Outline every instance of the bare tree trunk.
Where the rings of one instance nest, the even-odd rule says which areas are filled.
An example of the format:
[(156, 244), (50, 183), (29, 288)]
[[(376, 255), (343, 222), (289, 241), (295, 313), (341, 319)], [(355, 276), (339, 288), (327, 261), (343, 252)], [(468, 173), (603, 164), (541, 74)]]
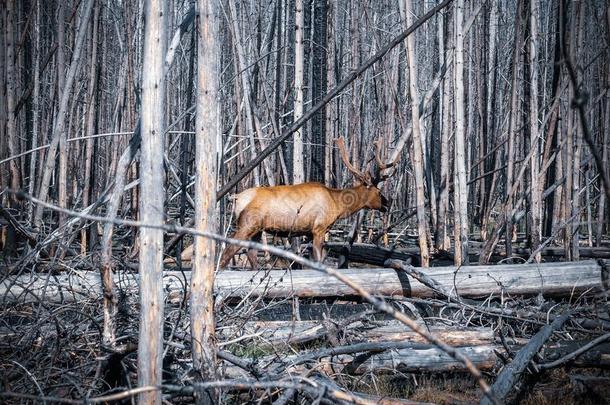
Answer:
[[(282, 79), (283, 73), (286, 69), (286, 63), (282, 66), (283, 61), (287, 56), (287, 52), (283, 52), (283, 55), (277, 55), (275, 60), (274, 91), (274, 121), (277, 126), (278, 136), (281, 134), (281, 122), (282, 122), (280, 101), (281, 99)], [(284, 43), (286, 42), (284, 36), (289, 29), (285, 26), (285, 17), (284, 19), (285, 8), (282, 1), (277, 1), (276, 4), (277, 22), (276, 49), (281, 49)], [(282, 172), (283, 184), (290, 184), (290, 175), (286, 163), (286, 154), (281, 146), (278, 150), (278, 156)]]
[(505, 235), (506, 257), (509, 258), (509, 264), (512, 256), (512, 241), (514, 228), (513, 224), (514, 194), (513, 187), (518, 180), (514, 179), (514, 164), (516, 157), (516, 145), (515, 135), (518, 129), (519, 115), (518, 79), (521, 56), (522, 28), (521, 29), (522, 10), (522, 0), (518, 0), (515, 22), (514, 50), (512, 67), (511, 96), (510, 119), (509, 124), (506, 163), (507, 161), (506, 184), (505, 188), (507, 192), (504, 210), (506, 228)]
[[(199, 9), (198, 44), (198, 79), (196, 131), (196, 150), (195, 165), (196, 171), (195, 194), (195, 226), (198, 231), (216, 232), (218, 224), (216, 208), (217, 144), (221, 140), (219, 86), (219, 50), (220, 46), (218, 9), (214, 0), (199, 0), (197, 4)], [(194, 241), (194, 250), (195, 254), (191, 279), (191, 322), (192, 352), (194, 367), (204, 382), (216, 377), (216, 361), (214, 303), (213, 293), (215, 262), (215, 242), (211, 239), (195, 236)], [(198, 403), (214, 403), (213, 395), (208, 392), (200, 393), (196, 399)]]
[[(65, 49), (66, 45), (65, 25), (66, 13), (66, 2), (61, 1), (58, 6), (57, 17), (57, 38), (58, 42), (57, 57), (57, 76), (58, 98), (61, 99), (64, 91), (69, 93), (71, 89), (65, 89), (65, 83), (66, 59)], [(62, 131), (59, 135), (59, 157), (58, 180), (58, 205), (63, 208), (67, 208), (67, 131)], [(59, 218), (58, 225), (62, 226), (66, 219), (66, 215), (63, 213), (59, 213)]]
[[(35, 53), (33, 71), (34, 69), (34, 84), (32, 104), (32, 141), (31, 148), (34, 149), (38, 146), (39, 128), (39, 118), (41, 113), (40, 90), (41, 85), (40, 74), (40, 60), (42, 47), (41, 44), (41, 30), (42, 18), (41, 1), (36, 1), (36, 20), (34, 24), (34, 41)], [(31, 196), (34, 194), (36, 174), (37, 153), (31, 153), (30, 158), (28, 192)], [(28, 208), (28, 221), (31, 225), (33, 219), (34, 205), (30, 204)]]
[[(118, 298), (115, 289), (115, 285), (112, 278), (112, 238), (114, 226), (112, 222), (107, 222), (104, 227), (102, 239), (101, 265), (100, 270), (103, 282), (104, 296), (104, 342), (109, 342), (113, 343), (115, 333), (115, 322), (114, 318), (117, 311), (118, 303)], [(106, 218), (112, 221), (117, 218), (117, 212), (119, 208), (124, 190), (127, 169), (135, 156), (141, 144), (141, 119), (138, 117), (132, 137), (116, 164), (116, 170), (109, 172), (114, 174), (114, 178), (110, 187), (110, 195), (106, 210)], [(165, 56), (166, 65), (170, 67), (172, 57), (170, 54)], [(136, 114), (131, 105), (132, 100), (130, 98), (130, 118), (136, 119), (131, 114)], [(179, 28), (179, 32), (181, 36), (186, 32), (186, 28)], [(130, 86), (128, 86), (128, 97), (132, 92)], [(131, 77), (128, 66), (128, 79)], [(135, 193), (131, 195), (136, 197), (140, 193)], [(141, 204), (146, 203), (142, 200), (138, 199)], [(139, 238), (134, 243), (138, 244)]]
[[(582, 129), (582, 125), (575, 123), (581, 119), (577, 114), (573, 114), (574, 120), (573, 126), (576, 139), (576, 145), (574, 149), (573, 182), (572, 209), (570, 215), (574, 219), (575, 223), (571, 239), (572, 245), (572, 259), (576, 261), (581, 259), (579, 250), (580, 244), (581, 201), (582, 201), (581, 191), (582, 187), (587, 187), (586, 182), (586, 177), (583, 185), (580, 166), (581, 161), (583, 136)], [(585, 2), (573, 5), (577, 7), (577, 11), (573, 18), (575, 23), (573, 31), (571, 35), (571, 51), (574, 61), (579, 54), (584, 55), (583, 26), (584, 24)], [(577, 79), (580, 83), (581, 78)]]
[(571, 205), (570, 209), (567, 213), (573, 220), (573, 226), (570, 240), (571, 242), (572, 260), (576, 261), (580, 260), (579, 248), (580, 236), (581, 210), (581, 191), (582, 185), (580, 173), (580, 167), (582, 147), (582, 135), (579, 129), (580, 125), (576, 123), (579, 118), (576, 114), (572, 114), (573, 120), (573, 129), (576, 143), (574, 147), (572, 182), (572, 190)]
[[(600, 247), (602, 242), (603, 232), (605, 226), (607, 226), (608, 216), (606, 216), (606, 197), (604, 192), (600, 192), (600, 200), (598, 206), (596, 233), (596, 246)], [(603, 125), (604, 130), (603, 133), (603, 144), (605, 147), (603, 148), (602, 159), (606, 168), (606, 173), (608, 173), (608, 143), (610, 139), (610, 92), (607, 92), (605, 110), (605, 121)], [(607, 12), (607, 29), (610, 30), (610, 6), (609, 4)], [(610, 86), (610, 70), (607, 70), (606, 81), (606, 87)], [(609, 65), (607, 63), (606, 68), (608, 69)], [(603, 182), (600, 186), (603, 187)], [(610, 31), (609, 32), (609, 38), (610, 36)]]
[(468, 188), (466, 170), (465, 118), (464, 81), (464, 50), (463, 46), (464, 40), (463, 22), (464, 0), (457, 0), (455, 11), (456, 11), (454, 29), (456, 34), (455, 45), (455, 125), (455, 162), (454, 185), (454, 204), (455, 264), (458, 266), (464, 264), (468, 264), (468, 233), (469, 227), (468, 223), (467, 206)]
[[(5, 18), (6, 14), (5, 10), (6, 6), (6, 1), (0, 3), (0, 86), (0, 94), (6, 94), (6, 69), (7, 65), (6, 54), (7, 47), (6, 40), (7, 35)], [(0, 97), (0, 158), (9, 157), (8, 142), (6, 131), (7, 115), (7, 102), (6, 97)], [(0, 188), (2, 190), (10, 185), (10, 170), (1, 169), (0, 172)], [(0, 198), (0, 203), (4, 203), (8, 196), (4, 195)]]
[[(15, 0), (6, 0), (6, 25), (5, 29), (6, 49), (6, 84), (7, 116), (6, 128), (8, 141), (8, 148), (9, 156), (14, 156), (18, 154), (20, 149), (16, 110), (17, 96), (17, 84), (19, 80), (17, 69), (17, 60), (16, 49), (18, 36), (17, 29), (17, 5)], [(9, 162), (10, 176), (10, 187), (15, 190), (19, 189), (21, 184), (19, 164), (20, 159), (13, 159)], [(16, 199), (11, 197), (12, 204), (16, 203)]]
[[(487, 65), (488, 78), (486, 82), (487, 91), (486, 110), (486, 129), (487, 133), (484, 136), (488, 137), (489, 150), (493, 148), (495, 144), (493, 135), (496, 130), (495, 107), (500, 100), (497, 100), (496, 85), (497, 68), (498, 64), (497, 49), (498, 15), (498, 2), (492, 1), (490, 5), (488, 45), (489, 47), (487, 56), (488, 66)], [(497, 171), (491, 177), (487, 176), (484, 180), (484, 189), (481, 212), (483, 216), (481, 220), (481, 238), (485, 241), (488, 237), (488, 228), (490, 221), (493, 198), (497, 176)], [(497, 153), (488, 158), (492, 161), (483, 167), (487, 169), (495, 169), (498, 162)]]
[[(92, 33), (89, 78), (89, 87), (86, 123), (86, 133), (89, 137), (93, 135), (94, 131), (95, 118), (97, 113), (96, 94), (98, 78), (97, 60), (98, 46), (98, 30), (100, 9), (100, 5), (96, 2), (92, 26)], [(92, 138), (88, 138), (86, 142), (84, 161), (85, 168), (82, 203), (83, 207), (89, 206), (91, 191), (91, 177), (92, 161), (94, 141)], [(86, 229), (81, 230), (81, 254), (86, 254), (87, 246)]]
[[(243, 93), (244, 108), (246, 113), (246, 129), (250, 147), (250, 153), (252, 157), (256, 156), (258, 150), (255, 139), (256, 133), (256, 127), (252, 104), (252, 88), (248, 72), (249, 63), (246, 58), (246, 53), (242, 41), (239, 23), (239, 17), (236, 8), (235, 2), (229, 2), (229, 7), (233, 24), (233, 34), (235, 50), (237, 54), (237, 66), (240, 73)], [(257, 169), (254, 171), (255, 185), (260, 185), (260, 180)], [(268, 175), (269, 181), (273, 182), (273, 177)], [(266, 169), (267, 162), (263, 163)]]
[[(429, 231), (425, 207), (425, 185), (424, 162), (423, 151), (422, 146), (424, 142), (420, 125), (419, 104), (419, 97), (417, 89), (417, 63), (414, 46), (414, 42), (415, 33), (406, 38), (408, 61), (409, 87), (411, 102), (411, 111), (413, 142), (413, 163), (415, 175), (417, 210), (418, 230), (421, 261), (422, 267), (429, 267), (429, 251), (428, 247)], [(407, 27), (411, 25), (413, 21), (411, 0), (405, 0), (404, 3), (399, 3), (403, 6), (401, 11)]]
[[(326, 84), (332, 89), (336, 84), (335, 75), (336, 66), (335, 62), (336, 52), (335, 29), (337, 10), (337, 6), (331, 2), (328, 3), (327, 38), (326, 40), (327, 46)], [(324, 183), (328, 186), (333, 184), (332, 180), (333, 176), (332, 172), (333, 160), (333, 151), (331, 142), (327, 140), (325, 146)], [(325, 129), (331, 134), (339, 133), (336, 126), (338, 111), (337, 104), (332, 102), (326, 105), (326, 124)]]
[[(327, 20), (332, 17), (329, 15), (327, 7), (332, 7), (327, 0), (312, 1), (311, 12), (311, 20), (312, 32), (311, 51), (310, 55), (311, 61), (311, 73), (310, 80), (312, 84), (310, 91), (311, 106), (317, 103), (325, 94), (327, 90)], [(308, 181), (324, 182), (325, 178), (324, 173), (326, 153), (325, 153), (327, 141), (326, 136), (327, 132), (326, 127), (326, 109), (321, 109), (312, 117), (310, 138), (312, 142), (310, 149), (311, 153), (307, 155), (310, 162), (310, 167)]]
[[(164, 224), (164, 177), (163, 158), (165, 123), (165, 88), (164, 61), (167, 45), (167, 3), (162, 0), (146, 0), (145, 5), (145, 17), (142, 86), (141, 127), (141, 193), (148, 197), (140, 201), (140, 220), (146, 223), (155, 224)], [(138, 386), (157, 386), (161, 384), (163, 337), (163, 312), (164, 308), (162, 274), (163, 270), (163, 230), (142, 227), (140, 231), (140, 318), (138, 356)], [(140, 403), (161, 404), (161, 390), (143, 392), (139, 396)]]
[[(531, 217), (531, 247), (532, 251), (538, 250), (541, 240), (541, 208), (542, 204), (541, 199), (541, 191), (538, 179), (539, 175), (539, 162), (540, 158), (539, 149), (539, 138), (538, 115), (539, 111), (538, 106), (538, 78), (539, 74), (537, 61), (538, 35), (538, 25), (539, 13), (538, 0), (530, 0), (530, 28), (529, 45), (530, 79), (530, 144), (537, 150), (531, 154), (530, 165), (530, 195)], [(540, 262), (542, 253), (538, 252), (534, 257), (535, 262)]]
[[(81, 20), (78, 27), (72, 60), (66, 77), (66, 81), (60, 101), (54, 124), (52, 139), (46, 157), (39, 193), (39, 199), (46, 202), (48, 195), (50, 182), (55, 166), (57, 148), (61, 137), (65, 130), (66, 122), (65, 116), (67, 111), (70, 91), (74, 82), (80, 62), (83, 46), (86, 36), (88, 23), (91, 13), (93, 4), (93, 0), (88, 0), (84, 5)], [(34, 219), (35, 226), (40, 230), (42, 222), (43, 207), (40, 205), (36, 207)]]
[(587, 214), (587, 246), (591, 248), (593, 245), (592, 214), (592, 207), (594, 203), (591, 198), (591, 192), (592, 184), (591, 180), (592, 174), (592, 169), (587, 169), (584, 176), (585, 197)]
[[(440, 169), (438, 214), (436, 244), (437, 249), (449, 251), (451, 246), (448, 228), (449, 219), (447, 214), (449, 209), (450, 166), (449, 163), (449, 143), (452, 127), (450, 120), (452, 110), (450, 101), (451, 83), (451, 76), (446, 74), (443, 79), (442, 92), (440, 99), (440, 108), (442, 117), (441, 124)], [(439, 18), (438, 34), (439, 38), (439, 45), (443, 49), (439, 49), (439, 53), (442, 57), (440, 64), (447, 63), (448, 54), (447, 50), (451, 48), (451, 39), (445, 35), (446, 25), (444, 22), (445, 17), (441, 15)]]
[[(573, 256), (574, 221), (571, 217), (573, 212), (574, 195), (579, 195), (574, 191), (575, 181), (574, 175), (579, 169), (575, 167), (576, 153), (574, 142), (574, 136), (578, 137), (577, 120), (575, 111), (568, 105), (566, 115), (566, 124), (566, 143), (563, 149), (565, 158), (564, 165), (564, 173), (566, 177), (565, 186), (563, 196), (563, 213), (562, 218), (566, 222), (564, 232), (564, 245), (566, 253), (566, 260), (576, 260)], [(569, 41), (569, 44), (564, 42), (562, 49), (568, 48), (566, 55), (569, 54), (573, 59), (575, 52), (576, 21), (579, 7), (578, 3), (572, 3), (572, 7), (576, 7), (576, 12), (571, 18), (568, 38), (566, 34), (565, 20), (562, 25), (563, 29), (562, 36), (563, 41)], [(568, 99), (573, 101), (576, 90), (570, 80), (569, 87)], [(567, 3), (563, 1), (563, 6), (567, 8)], [(575, 219), (578, 227), (579, 217)], [(565, 15), (568, 10), (564, 10)]]
[[(304, 46), (303, 42), (304, 20), (304, 4), (303, 0), (295, 0), (295, 63), (294, 72), (295, 76), (294, 83), (294, 89), (295, 95), (293, 120), (296, 121), (303, 116), (303, 106), (304, 98), (303, 94), (304, 74)], [(293, 140), (293, 184), (303, 183), (305, 181), (304, 166), (304, 162), (303, 135), (304, 127), (301, 128), (295, 132)]]

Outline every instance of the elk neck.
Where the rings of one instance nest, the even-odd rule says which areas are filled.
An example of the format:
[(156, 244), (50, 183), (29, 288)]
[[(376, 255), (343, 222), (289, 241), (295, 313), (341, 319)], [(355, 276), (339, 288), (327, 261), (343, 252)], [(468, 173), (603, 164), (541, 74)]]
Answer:
[(334, 190), (333, 196), (337, 209), (339, 212), (338, 218), (343, 218), (348, 217), (366, 206), (366, 204), (368, 197), (368, 191), (365, 186), (359, 185), (350, 188)]

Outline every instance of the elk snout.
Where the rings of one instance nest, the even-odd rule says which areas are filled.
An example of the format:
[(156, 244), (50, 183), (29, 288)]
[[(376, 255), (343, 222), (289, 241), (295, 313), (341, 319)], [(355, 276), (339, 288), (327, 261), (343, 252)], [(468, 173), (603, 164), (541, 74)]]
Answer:
[(382, 194), (380, 194), (381, 202), (381, 206), (379, 210), (384, 213), (388, 211), (390, 204), (389, 200)]

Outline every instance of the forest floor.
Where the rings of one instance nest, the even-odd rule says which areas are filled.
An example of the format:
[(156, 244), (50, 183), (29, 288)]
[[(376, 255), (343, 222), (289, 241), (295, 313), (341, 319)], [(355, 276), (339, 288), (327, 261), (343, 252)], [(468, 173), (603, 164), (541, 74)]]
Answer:
[[(0, 403), (37, 403), (36, 398), (48, 397), (49, 402), (99, 397), (132, 388), (137, 385), (137, 366), (136, 351), (138, 339), (139, 307), (137, 296), (119, 288), (118, 341), (126, 350), (121, 353), (111, 353), (101, 345), (103, 325), (103, 304), (101, 296), (67, 296), (59, 302), (46, 300), (32, 293), (25, 302), (13, 302), (5, 296), (0, 298)], [(247, 296), (241, 299), (219, 299), (216, 308), (219, 349), (237, 356), (265, 372), (278, 366), (287, 368), (286, 359), (324, 350), (367, 342), (365, 331), (391, 320), (360, 300), (348, 297), (296, 299), (289, 297), (270, 299)], [(391, 297), (389, 302), (430, 327), (475, 329), (488, 331), (491, 338), (488, 345), (495, 347), (495, 364), (484, 368), (484, 375), (489, 384), (493, 383), (502, 367), (547, 323), (549, 315), (570, 311), (576, 319), (599, 322), (600, 327), (587, 328), (578, 323), (568, 323), (550, 340), (584, 342), (608, 332), (607, 296), (593, 293), (563, 298), (509, 296), (468, 301), (464, 308), (451, 308), (441, 301)], [(456, 404), (479, 403), (482, 391), (472, 377), (461, 368), (434, 371), (434, 362), (417, 371), (400, 369), (372, 369), (354, 374), (332, 369), (340, 363), (330, 356), (331, 373), (324, 371), (341, 389), (378, 399), (401, 398), (423, 403)], [(610, 404), (610, 347), (601, 351), (599, 367), (589, 361), (546, 370), (537, 369), (535, 365), (555, 360), (542, 350), (525, 373), (521, 383), (523, 388), (514, 402), (524, 404)], [(189, 385), (191, 365), (188, 295), (183, 294), (167, 299), (165, 310), (165, 332), (164, 384), (178, 386)], [(297, 343), (272, 339), (275, 332), (265, 335), (262, 330), (253, 332), (247, 326), (257, 322), (304, 324), (309, 320), (327, 328), (324, 332)], [(39, 263), (18, 271), (23, 276), (38, 274), (48, 278), (50, 289), (55, 276), (68, 272), (98, 272), (93, 256), (86, 259), (66, 257), (60, 265)], [(226, 395), (226, 403), (270, 403), (277, 398), (277, 393), (253, 390)], [(117, 274), (130, 279), (137, 271), (124, 257), (115, 261)], [(325, 367), (318, 358), (299, 370), (303, 375)], [(223, 361), (223, 369), (229, 371), (227, 378), (246, 375), (229, 362)], [(171, 403), (188, 403), (192, 398), (168, 393), (165, 398)], [(529, 316), (499, 316), (490, 309), (511, 311)], [(1, 281), (9, 278), (9, 267), (0, 265)], [(301, 395), (294, 403), (307, 403), (312, 399)], [(10, 397), (6, 393), (20, 393)]]

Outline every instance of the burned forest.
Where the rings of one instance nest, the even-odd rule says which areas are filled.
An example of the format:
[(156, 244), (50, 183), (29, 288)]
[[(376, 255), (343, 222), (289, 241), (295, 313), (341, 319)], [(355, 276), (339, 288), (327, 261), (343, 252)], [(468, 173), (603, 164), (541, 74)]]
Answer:
[(606, 0), (1, 0), (0, 5), (0, 404), (205, 404), (610, 404), (610, 6)]

